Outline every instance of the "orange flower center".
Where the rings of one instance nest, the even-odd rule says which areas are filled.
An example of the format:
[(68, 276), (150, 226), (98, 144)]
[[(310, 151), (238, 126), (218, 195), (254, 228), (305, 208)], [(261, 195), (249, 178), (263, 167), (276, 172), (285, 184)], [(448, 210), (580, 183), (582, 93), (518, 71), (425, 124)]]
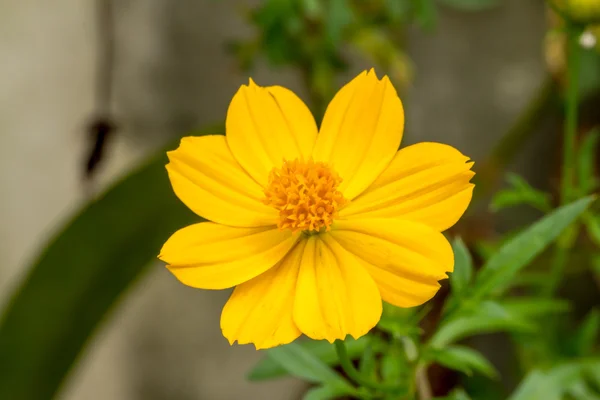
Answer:
[(277, 226), (281, 229), (290, 228), (293, 232), (302, 231), (319, 231), (324, 228), (328, 231), (339, 209), (347, 201), (337, 189), (342, 180), (328, 165), (321, 162), (295, 160), (291, 161), (284, 161), (282, 168), (274, 168), (270, 173), (268, 185), (264, 192), (266, 197), (264, 203), (279, 210), (280, 218)]

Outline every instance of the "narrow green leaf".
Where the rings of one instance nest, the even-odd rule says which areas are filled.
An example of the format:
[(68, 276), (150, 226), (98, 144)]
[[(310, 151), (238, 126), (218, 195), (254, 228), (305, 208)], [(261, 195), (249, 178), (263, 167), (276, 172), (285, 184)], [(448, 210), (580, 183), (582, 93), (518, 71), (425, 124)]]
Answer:
[(460, 297), (463, 297), (463, 292), (468, 286), (472, 278), (473, 272), (473, 264), (471, 256), (468, 249), (465, 245), (461, 238), (456, 237), (452, 244), (454, 255), (454, 270), (450, 277), (450, 285), (453, 295)]
[(174, 231), (200, 219), (192, 214), (173, 194), (164, 166), (168, 160), (162, 152), (127, 177), (114, 185), (102, 196), (85, 207), (64, 226), (50, 241), (47, 247), (29, 269), (29, 273), (13, 296), (0, 321), (0, 399), (49, 399), (53, 397), (100, 321), (106, 318), (107, 312), (134, 281), (138, 279), (156, 257), (163, 243)]
[(345, 393), (352, 393), (356, 390), (341, 376), (320, 360), (297, 343), (291, 343), (286, 345), (273, 348), (266, 350), (268, 356), (282, 367), (291, 375), (313, 383), (321, 383), (340, 390), (345, 390)]
[(582, 359), (557, 365), (546, 371), (538, 370), (534, 370), (530, 372), (511, 396), (507, 400), (529, 400), (533, 399), (556, 400), (562, 400), (565, 393), (571, 388), (578, 386), (585, 381), (590, 375), (590, 371), (600, 371), (600, 359), (596, 358), (590, 359)]
[(521, 297), (517, 298), (513, 298), (500, 300), (499, 303), (509, 314), (517, 316), (525, 320), (533, 318), (545, 317), (549, 314), (562, 313), (567, 311), (571, 308), (569, 302), (564, 300), (535, 297)]
[[(302, 347), (325, 364), (330, 366), (337, 365), (339, 361), (335, 349), (334, 345), (326, 341), (303, 340), (296, 343)], [(254, 368), (249, 373), (247, 378), (252, 381), (260, 381), (282, 377), (289, 374), (283, 367), (268, 356), (266, 356), (256, 364)], [(350, 358), (354, 359), (359, 358), (364, 351), (369, 337), (364, 336), (356, 340), (348, 337), (345, 341), (346, 347)], [(381, 344), (377, 341), (373, 341), (372, 345), (375, 352), (380, 352), (382, 348)]]
[(544, 217), (536, 223), (523, 231), (503, 246), (485, 263), (476, 280), (474, 292), (471, 297), (477, 300), (494, 292), (501, 292), (508, 286), (515, 275), (532, 261), (572, 223), (584, 212), (595, 198), (590, 196), (561, 207)]
[(583, 356), (590, 354), (598, 343), (600, 328), (600, 309), (594, 309), (589, 312), (577, 331), (575, 335), (574, 342), (576, 349), (578, 355)]
[(376, 379), (376, 366), (377, 366), (375, 354), (372, 343), (371, 336), (367, 340), (367, 344), (361, 356), (359, 366), (359, 370), (362, 376), (364, 376), (371, 380)]
[(458, 10), (463, 11), (472, 12), (486, 10), (496, 7), (500, 4), (500, 0), (439, 0), (441, 3)]
[(511, 188), (499, 191), (493, 198), (490, 204), (490, 209), (495, 212), (505, 208), (523, 204), (531, 206), (545, 213), (551, 211), (552, 207), (550, 199), (552, 197), (547, 193), (534, 188), (524, 179), (520, 176), (515, 174), (507, 174), (507, 180)]
[(452, 345), (441, 349), (432, 351), (428, 354), (426, 360), (436, 362), (448, 368), (463, 372), (468, 375), (472, 375), (473, 371), (478, 372), (490, 378), (497, 378), (498, 374), (495, 368), (482, 354), (475, 350), (465, 346), (456, 345)]
[(437, 397), (432, 400), (471, 400), (471, 399), (467, 393), (461, 388), (452, 391), (448, 396), (444, 397)]
[(596, 157), (600, 135), (600, 129), (594, 129), (586, 135), (579, 148), (576, 167), (578, 180), (579, 192), (582, 195), (587, 195), (593, 192), (598, 187), (598, 182), (595, 175)]
[(500, 304), (490, 301), (485, 301), (473, 307), (468, 313), (450, 318), (442, 323), (439, 328), (430, 339), (429, 344), (430, 348), (441, 348), (451, 343), (472, 335), (488, 333), (499, 331), (527, 332), (534, 330), (535, 327), (527, 321), (515, 315), (511, 314)]
[(349, 394), (346, 390), (337, 387), (327, 386), (322, 386), (320, 387), (312, 388), (305, 393), (302, 400), (334, 400)]
[(598, 246), (600, 246), (600, 216), (593, 214), (589, 212), (585, 212), (583, 216), (583, 220), (586, 230), (590, 237), (593, 242)]

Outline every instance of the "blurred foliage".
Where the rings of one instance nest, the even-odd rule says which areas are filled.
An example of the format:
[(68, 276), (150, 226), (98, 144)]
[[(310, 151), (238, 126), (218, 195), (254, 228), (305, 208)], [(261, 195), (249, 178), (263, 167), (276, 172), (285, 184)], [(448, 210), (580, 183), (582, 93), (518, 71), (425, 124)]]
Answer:
[[(401, 309), (386, 304), (378, 327), (362, 339), (345, 341), (345, 355), (336, 345), (321, 341), (302, 341), (265, 351), (265, 357), (249, 373), (250, 380), (261, 381), (292, 375), (313, 385), (303, 398), (311, 400), (344, 398), (379, 399), (435, 399), (584, 400), (600, 399), (600, 309), (587, 307), (583, 316), (578, 316), (576, 299), (557, 294), (568, 274), (579, 273), (600, 283), (600, 213), (594, 197), (599, 188), (598, 165), (599, 121), (578, 125), (577, 107), (593, 100), (600, 90), (600, 45), (582, 45), (582, 34), (598, 32), (600, 0), (557, 0), (549, 3), (548, 29), (544, 48), (549, 77), (495, 149), (479, 174), (487, 188), (516, 153), (558, 91), (565, 106), (565, 152), (574, 161), (561, 171), (561, 184), (573, 177), (559, 192), (539, 190), (518, 174), (506, 173), (507, 187), (496, 192), (489, 205), (493, 212), (510, 212), (513, 206), (533, 207), (543, 215), (537, 222), (505, 234), (471, 240), (452, 238), (456, 266), (449, 280), (450, 292), (419, 308)], [(0, 321), (0, 399), (33, 400), (53, 398), (99, 323), (124, 292), (142, 275), (166, 238), (175, 230), (197, 219), (174, 197), (163, 167), (166, 161), (164, 151), (90, 203), (58, 232), (30, 268), (30, 273), (15, 292)], [(320, 118), (355, 54), (384, 70), (401, 90), (410, 84), (416, 71), (404, 47), (406, 29), (412, 25), (433, 35), (442, 9), (473, 13), (502, 7), (502, 0), (266, 0), (246, 13), (256, 35), (248, 41), (232, 41), (229, 46), (243, 70), (249, 69), (262, 58), (275, 68), (293, 68), (301, 74), (315, 115)], [(511, 355), (516, 359), (513, 374), (520, 382), (513, 388), (504, 382), (506, 370), (489, 359), (485, 348), (474, 348), (471, 337), (501, 332), (508, 338)], [(433, 366), (460, 377), (440, 393), (430, 393), (427, 371)], [(222, 127), (203, 132), (223, 132)], [(343, 356), (353, 361), (345, 365)]]

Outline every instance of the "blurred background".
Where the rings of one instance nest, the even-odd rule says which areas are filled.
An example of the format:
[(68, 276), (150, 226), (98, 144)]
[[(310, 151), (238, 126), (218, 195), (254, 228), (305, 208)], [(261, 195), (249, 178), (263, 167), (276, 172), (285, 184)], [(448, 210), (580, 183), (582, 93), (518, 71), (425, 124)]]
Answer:
[[(552, 191), (557, 189), (562, 115), (555, 106), (560, 93), (561, 73), (560, 39), (551, 35), (554, 22), (542, 0), (463, 1), (460, 7), (449, 1), (384, 1), (166, 0), (54, 0), (0, 0), (0, 254), (0, 309), (4, 308), (47, 242), (88, 202), (101, 198), (105, 189), (124, 177), (148, 157), (174, 145), (179, 137), (206, 129), (217, 129), (224, 121), (228, 104), (238, 87), (252, 77), (260, 85), (278, 84), (293, 89), (320, 115), (336, 89), (364, 69), (375, 67), (379, 75), (389, 74), (400, 93), (406, 108), (406, 131), (403, 145), (421, 141), (436, 141), (451, 144), (475, 160), (475, 171), (485, 179), (481, 195), (458, 230), (465, 238), (491, 238), (537, 218), (541, 214), (524, 207), (493, 215), (487, 210), (491, 191), (500, 187), (505, 170), (518, 172), (536, 187)], [(178, 283), (160, 262), (152, 262), (96, 331), (59, 394), (60, 399), (162, 400), (221, 399), (298, 399), (306, 385), (292, 378), (266, 383), (246, 382), (245, 374), (262, 355), (249, 346), (229, 346), (219, 330), (219, 315), (229, 293), (193, 290)], [(598, 302), (597, 286), (592, 281), (579, 293), (583, 312)], [(599, 103), (592, 97), (583, 107), (583, 119), (594, 125)], [(502, 347), (490, 350), (492, 360), (502, 369)], [(488, 338), (479, 345), (497, 348), (497, 342)], [(289, 45), (295, 40), (302, 44), (294, 54)], [(143, 194), (130, 202), (145, 201)]]

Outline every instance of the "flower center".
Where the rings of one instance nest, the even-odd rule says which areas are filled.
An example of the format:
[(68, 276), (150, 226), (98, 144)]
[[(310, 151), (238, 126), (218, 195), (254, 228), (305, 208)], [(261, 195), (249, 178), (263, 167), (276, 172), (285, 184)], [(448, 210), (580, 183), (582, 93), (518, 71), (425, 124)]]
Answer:
[(291, 161), (284, 161), (282, 168), (274, 168), (270, 173), (268, 185), (264, 192), (266, 197), (262, 202), (279, 210), (280, 219), (277, 226), (281, 229), (289, 228), (294, 232), (301, 231), (319, 231), (323, 228), (328, 231), (339, 209), (347, 201), (337, 189), (342, 180), (328, 165), (321, 162), (295, 160)]

